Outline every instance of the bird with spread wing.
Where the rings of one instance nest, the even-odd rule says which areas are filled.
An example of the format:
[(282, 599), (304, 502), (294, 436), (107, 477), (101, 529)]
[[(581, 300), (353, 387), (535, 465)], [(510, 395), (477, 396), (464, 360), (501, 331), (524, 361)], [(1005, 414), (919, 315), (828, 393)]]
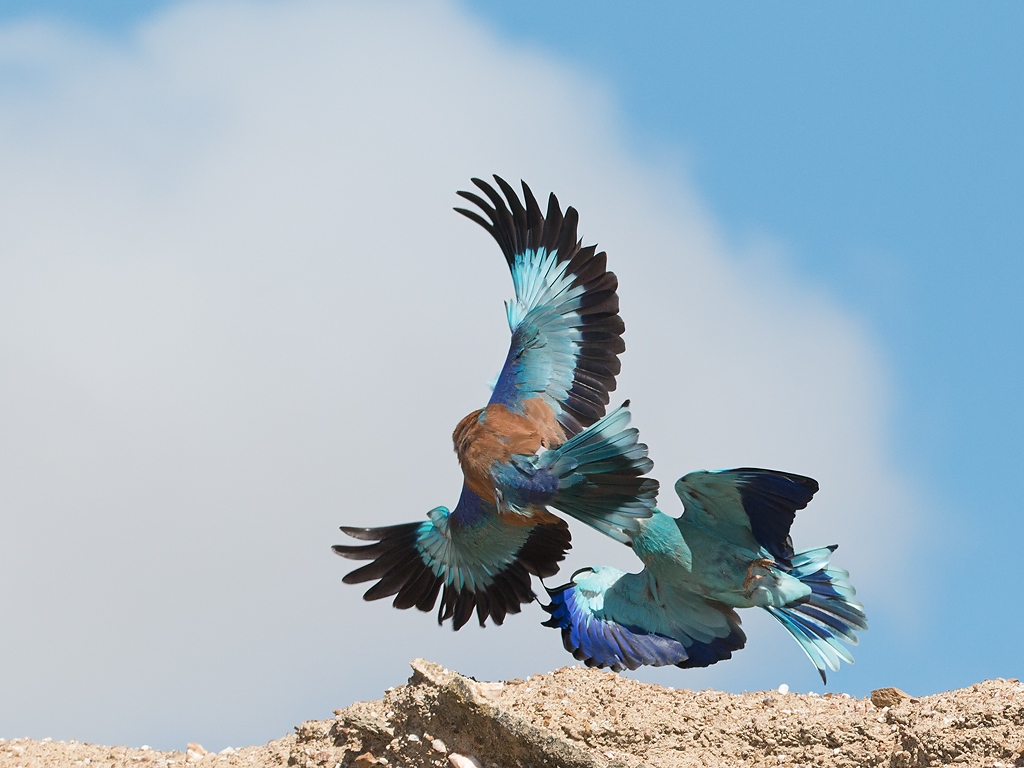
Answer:
[(435, 507), (425, 521), (374, 528), (341, 527), (345, 534), (370, 544), (334, 546), (334, 551), (345, 558), (373, 561), (345, 575), (345, 583), (376, 582), (363, 596), (369, 601), (394, 595), (393, 606), (431, 611), (440, 596), (438, 623), (450, 619), (456, 631), (476, 613), (481, 627), (489, 616), (496, 624), (534, 598), (530, 576), (549, 577), (556, 573), (571, 543), (567, 523), (547, 510), (551, 507), (625, 543), (637, 534), (639, 521), (652, 515), (659, 483), (644, 476), (653, 465), (629, 420), (628, 402), (606, 415), (609, 393), (615, 389), (624, 325), (618, 313), (617, 277), (606, 269), (606, 254), (577, 240), (578, 214), (571, 206), (563, 213), (553, 193), (544, 213), (524, 182), (522, 200), (502, 178), (494, 177), (500, 192), (484, 181), (472, 179), (484, 197), (468, 191), (457, 193), (480, 210), (455, 209), (486, 229), (499, 244), (512, 274), (515, 298), (505, 305), (513, 340), (487, 406), (464, 417), (455, 428), (452, 441), (465, 479), (456, 508)]
[(857, 645), (856, 631), (867, 629), (866, 616), (845, 571), (828, 566), (835, 545), (796, 553), (789, 532), (797, 511), (805, 508), (819, 487), (812, 478), (764, 469), (742, 468), (712, 472), (696, 471), (678, 480), (674, 487), (685, 508), (678, 520), (658, 511), (640, 522), (629, 543), (646, 567), (639, 573), (627, 573), (605, 566), (580, 569), (564, 586), (547, 590), (552, 602), (544, 608), (552, 615), (545, 625), (561, 629), (564, 647), (589, 666), (634, 669), (643, 666), (705, 667), (727, 658), (746, 642), (735, 608), (761, 607), (775, 617), (794, 637), (825, 681), (827, 668), (836, 671), (841, 660), (854, 663), (846, 644)]

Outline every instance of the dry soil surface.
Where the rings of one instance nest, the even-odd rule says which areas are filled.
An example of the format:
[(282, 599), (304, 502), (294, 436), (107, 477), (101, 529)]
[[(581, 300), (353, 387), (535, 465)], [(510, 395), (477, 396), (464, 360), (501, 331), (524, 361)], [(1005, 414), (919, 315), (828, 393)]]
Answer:
[(563, 766), (567, 768), (674, 768), (686, 766), (1024, 766), (1024, 686), (1016, 680), (989, 680), (969, 688), (915, 699), (893, 688), (875, 691), (870, 698), (784, 694), (777, 691), (733, 695), (714, 691), (675, 690), (629, 680), (612, 673), (573, 667), (523, 680), (492, 683), (474, 681), (426, 661), (415, 660), (409, 684), (387, 691), (380, 701), (355, 703), (326, 720), (304, 722), (288, 735), (264, 745), (212, 754), (193, 744), (181, 752), (21, 739), (0, 741), (0, 768), (254, 768), (260, 766), (296, 766), (300, 768), (366, 768), (383, 765), (422, 768), (529, 768), (533, 766)]

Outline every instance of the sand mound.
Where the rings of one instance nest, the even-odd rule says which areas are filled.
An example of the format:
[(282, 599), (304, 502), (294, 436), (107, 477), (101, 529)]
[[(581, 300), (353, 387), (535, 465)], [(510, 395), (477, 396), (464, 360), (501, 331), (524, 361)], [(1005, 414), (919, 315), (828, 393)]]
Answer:
[(712, 691), (675, 690), (628, 680), (612, 673), (576, 667), (503, 683), (479, 683), (424, 660), (415, 660), (409, 684), (387, 692), (382, 700), (356, 703), (329, 720), (304, 722), (292, 734), (263, 746), (209, 754), (196, 744), (177, 752), (20, 740), (0, 743), (0, 768), (88, 768), (192, 766), (199, 768), (249, 768), (253, 766), (297, 766), (301, 768), (368, 768), (375, 765), (458, 768), (528, 768), (546, 766), (577, 768), (719, 766), (930, 766), (935, 765), (996, 766), (1024, 765), (1024, 686), (1015, 680), (996, 680), (933, 696), (914, 698), (892, 687), (873, 692), (871, 699), (764, 692), (735, 695)]

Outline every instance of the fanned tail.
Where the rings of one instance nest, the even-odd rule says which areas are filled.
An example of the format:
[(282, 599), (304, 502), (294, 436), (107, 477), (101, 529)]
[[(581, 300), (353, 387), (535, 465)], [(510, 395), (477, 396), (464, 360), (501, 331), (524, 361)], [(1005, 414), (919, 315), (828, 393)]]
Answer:
[(558, 489), (550, 505), (622, 543), (629, 544), (638, 526), (637, 520), (650, 517), (655, 506), (659, 485), (657, 480), (643, 476), (653, 468), (646, 444), (639, 442), (637, 429), (627, 427), (631, 417), (627, 402), (557, 448), (541, 454), (537, 468), (545, 469), (558, 478)]
[(844, 645), (857, 645), (859, 641), (855, 631), (867, 631), (867, 618), (862, 605), (854, 599), (856, 591), (849, 581), (849, 574), (846, 570), (829, 568), (829, 559), (836, 545), (798, 553), (789, 560), (787, 572), (811, 589), (811, 595), (800, 602), (783, 607), (767, 607), (766, 610), (782, 623), (795, 639), (818, 670), (823, 682), (827, 682), (825, 668), (838, 671), (841, 660), (853, 664), (853, 656)]

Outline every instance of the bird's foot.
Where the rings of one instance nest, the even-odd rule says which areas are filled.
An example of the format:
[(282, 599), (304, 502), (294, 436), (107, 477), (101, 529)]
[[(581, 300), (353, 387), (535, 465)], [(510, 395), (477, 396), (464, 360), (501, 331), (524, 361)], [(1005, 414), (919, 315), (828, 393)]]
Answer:
[(744, 589), (748, 591), (755, 582), (765, 577), (765, 573), (757, 574), (753, 573), (756, 567), (760, 567), (767, 570), (775, 564), (772, 560), (765, 558), (758, 558), (751, 562), (748, 567), (746, 577), (744, 581)]

